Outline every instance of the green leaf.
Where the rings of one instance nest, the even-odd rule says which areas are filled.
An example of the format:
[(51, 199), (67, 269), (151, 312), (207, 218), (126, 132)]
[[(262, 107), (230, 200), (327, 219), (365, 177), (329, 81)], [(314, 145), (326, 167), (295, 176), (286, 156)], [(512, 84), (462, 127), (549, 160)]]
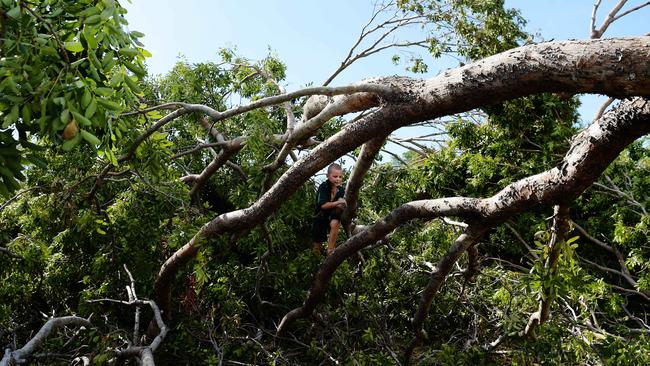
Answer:
[(90, 91), (86, 88), (84, 91), (81, 101), (82, 105), (84, 108), (88, 106), (92, 99), (92, 97)]
[(81, 32), (84, 37), (89, 48), (90, 49), (96, 49), (98, 45), (96, 38), (95, 40), (95, 35), (92, 30), (92, 28), (87, 27)]
[(44, 146), (38, 145), (24, 139), (20, 139), (19, 141), (21, 146), (28, 149), (38, 151), (44, 151), (48, 149)]
[(118, 51), (119, 53), (119, 54), (130, 57), (135, 57), (141, 55), (141, 52), (136, 49), (132, 48), (122, 48)]
[(570, 244), (574, 242), (580, 238), (579, 236), (575, 236), (573, 237), (572, 237), (567, 240), (566, 241), (567, 244)]
[(143, 77), (146, 73), (146, 71), (142, 68), (132, 63), (128, 62), (125, 61), (124, 63), (125, 67), (131, 71), (136, 75), (140, 77)]
[(124, 81), (132, 92), (136, 94), (140, 94), (142, 92), (141, 89), (136, 82), (131, 79), (128, 75), (125, 75), (124, 77)]
[(13, 178), (9, 178), (5, 177), (3, 179), (6, 186), (9, 190), (13, 192), (20, 189), (21, 188), (19, 183)]
[(89, 17), (96, 15), (100, 13), (100, 9), (99, 9), (96, 7), (88, 7), (79, 13), (80, 16)]
[(100, 22), (102, 19), (101, 15), (91, 15), (93, 16), (89, 16), (84, 22), (84, 24), (89, 25), (94, 25)]
[(147, 58), (148, 58), (152, 57), (152, 54), (148, 51), (144, 49), (141, 49), (142, 55)]
[(64, 109), (61, 113), (60, 115), (60, 119), (63, 124), (66, 125), (70, 122), (71, 118), (70, 117), (70, 112), (68, 109)]
[(20, 16), (20, 8), (21, 7), (17, 6), (8, 11), (6, 14), (10, 17), (14, 19), (18, 19)]
[(77, 67), (82, 64), (88, 59), (86, 58), (82, 58), (78, 60), (71, 63), (71, 67)]
[(26, 103), (23, 107), (22, 112), (22, 117), (23, 123), (29, 124), (27, 123), (31, 122), (31, 106), (27, 104)]
[(11, 110), (9, 114), (6, 115), (4, 119), (4, 123), (2, 124), (2, 128), (7, 128), (14, 123), (18, 119), (19, 111), (19, 107), (18, 105), (14, 105)]
[(38, 157), (34, 155), (27, 155), (26, 158), (27, 160), (36, 166), (43, 169), (47, 169), (48, 166), (47, 163)]
[(92, 118), (95, 113), (97, 109), (97, 101), (96, 103), (95, 99), (92, 99), (85, 111), (84, 116), (89, 119)]
[(12, 196), (11, 192), (9, 191), (7, 187), (4, 183), (0, 181), (0, 195), (4, 196), (6, 198), (11, 198)]
[(121, 111), (121, 107), (118, 103), (101, 98), (97, 100), (98, 104), (109, 110), (117, 111)]
[(92, 123), (89, 119), (77, 112), (73, 112), (75, 111), (71, 112), (77, 122), (83, 126), (85, 126), (87, 127), (92, 125)]
[(95, 89), (95, 91), (96, 93), (102, 96), (111, 96), (113, 93), (113, 89), (105, 87), (99, 87)]
[(96, 146), (101, 144), (101, 141), (95, 136), (89, 132), (83, 129), (80, 130), (81, 135), (86, 141), (92, 145)]
[(6, 177), (11, 178), (14, 176), (13, 172), (7, 168), (3, 166), (0, 166), (0, 174), (6, 176)]
[(113, 166), (118, 166), (118, 163), (116, 158), (114, 154), (110, 148), (106, 148), (104, 151), (106, 158), (110, 161)]
[(76, 147), (81, 140), (81, 134), (78, 133), (78, 134), (73, 137), (72, 139), (68, 140), (61, 145), (62, 149), (65, 151), (70, 151), (75, 147)]
[(83, 45), (78, 41), (73, 41), (71, 42), (64, 42), (64, 48), (70, 51), (75, 53), (83, 51), (84, 49)]

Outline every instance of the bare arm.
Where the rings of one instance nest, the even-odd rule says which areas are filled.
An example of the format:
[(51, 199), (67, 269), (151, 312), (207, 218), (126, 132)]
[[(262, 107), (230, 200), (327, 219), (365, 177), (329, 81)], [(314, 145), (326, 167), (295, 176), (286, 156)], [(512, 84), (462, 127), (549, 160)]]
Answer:
[(327, 202), (320, 206), (322, 210), (329, 210), (338, 207), (344, 207), (348, 204), (346, 202), (343, 198), (339, 198), (337, 201), (329, 202)]

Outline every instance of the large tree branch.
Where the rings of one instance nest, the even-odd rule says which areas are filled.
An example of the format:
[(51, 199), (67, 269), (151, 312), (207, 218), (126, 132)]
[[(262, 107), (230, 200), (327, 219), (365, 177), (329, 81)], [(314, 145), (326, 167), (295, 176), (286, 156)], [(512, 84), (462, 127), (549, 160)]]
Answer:
[[(331, 162), (375, 136), (389, 133), (401, 126), (473, 109), (477, 107), (539, 92), (597, 92), (618, 96), (650, 94), (650, 84), (646, 82), (650, 72), (650, 64), (638, 61), (647, 59), (650, 37), (620, 39), (556, 42), (527, 46), (508, 51), (442, 74), (426, 81), (398, 77), (382, 79), (384, 86), (395, 93), (390, 102), (353, 124), (344, 128), (290, 167), (263, 196), (250, 207), (221, 215), (205, 224), (194, 237), (163, 264), (156, 282), (157, 301), (166, 314), (169, 310), (171, 280), (182, 266), (194, 257), (200, 244), (225, 232), (245, 229), (258, 224), (276, 209), (310, 177)], [(560, 166), (544, 173), (520, 181), (508, 187), (491, 199), (485, 200), (479, 207), (483, 213), (506, 217), (523, 209), (526, 205), (571, 200), (586, 188), (618, 154), (627, 145), (650, 129), (647, 103), (643, 100), (621, 104), (616, 113), (609, 113), (577, 136), (570, 152)]]
[(320, 268), (309, 291), (307, 298), (301, 307), (295, 309), (286, 314), (279, 325), (277, 334), (281, 336), (291, 325), (297, 319), (311, 314), (324, 295), (329, 281), (337, 268), (342, 262), (360, 250), (374, 243), (387, 235), (398, 227), (413, 219), (430, 219), (442, 216), (471, 216), (477, 214), (477, 204), (481, 200), (461, 197), (450, 198), (409, 202), (395, 209), (380, 221), (348, 239), (345, 243), (337, 247), (327, 258)]
[[(263, 168), (268, 171), (274, 171), (282, 164), (295, 146), (300, 143), (304, 143), (308, 139), (313, 136), (316, 132), (320, 128), (333, 117), (355, 112), (363, 111), (380, 104), (380, 100), (376, 95), (368, 93), (359, 93), (351, 95), (341, 96), (330, 98), (323, 96), (312, 97), (305, 104), (303, 116), (303, 122), (290, 131), (287, 131), (286, 141), (274, 161)], [(369, 82), (380, 82), (380, 78), (376, 80), (369, 80)]]
[[(481, 233), (503, 222), (513, 215), (541, 204), (555, 204), (573, 201), (588, 185), (587, 180), (593, 181), (625, 147), (635, 139), (650, 131), (650, 104), (642, 99), (623, 102), (618, 107), (575, 137), (569, 150), (559, 166), (533, 176), (512, 183), (493, 196), (485, 199), (456, 197), (407, 203), (392, 211), (388, 216), (349, 239), (329, 256), (318, 271), (307, 298), (301, 307), (293, 310), (285, 316), (279, 327), (278, 332), (283, 332), (297, 319), (311, 313), (324, 294), (328, 282), (338, 265), (351, 255), (378, 240), (400, 225), (412, 219), (429, 219), (439, 216), (461, 216), (472, 222), (480, 221), (480, 225), (471, 225), (465, 230), (469, 237), (462, 237), (441, 260), (438, 267), (443, 269), (431, 281), (425, 292), (427, 297), (436, 293), (446, 274), (445, 269), (451, 259), (457, 258), (463, 253), (456, 253), (458, 248), (465, 249), (476, 241)], [(423, 299), (418, 314), (426, 314), (431, 299)], [(413, 347), (419, 343), (421, 335), (414, 320), (416, 331)]]

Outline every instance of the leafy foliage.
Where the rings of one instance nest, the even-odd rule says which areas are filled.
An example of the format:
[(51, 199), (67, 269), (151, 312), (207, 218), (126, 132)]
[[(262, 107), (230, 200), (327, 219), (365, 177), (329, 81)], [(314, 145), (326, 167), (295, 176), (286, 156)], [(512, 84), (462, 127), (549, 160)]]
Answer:
[(34, 153), (38, 146), (59, 145), (67, 152), (84, 140), (93, 147), (110, 150), (114, 132), (112, 125), (125, 123), (115, 117), (127, 106), (133, 104), (142, 93), (138, 80), (145, 75), (144, 57), (150, 56), (137, 39), (144, 35), (136, 31), (127, 32), (124, 28), (128, 23), (124, 17), (126, 10), (113, 0), (94, 1), (46, 0), (31, 1), (5, 0), (0, 3), (0, 74), (3, 78), (0, 87), (0, 170), (3, 174), (0, 183), (0, 193), (7, 197), (20, 187), (15, 179), (22, 180), (24, 165), (43, 164)]
[[(143, 111), (152, 105), (182, 102), (226, 110), (236, 98), (253, 101), (275, 94), (286, 73), (284, 64), (272, 54), (257, 62), (245, 59), (231, 49), (220, 50), (220, 61), (191, 64), (181, 59), (169, 73), (142, 81), (144, 52), (137, 32), (125, 32), (124, 8), (110, 0), (17, 2), (1, 0), (2, 59), (0, 63), (0, 106), (3, 128), (0, 132), (0, 192), (8, 196), (22, 185), (21, 193), (0, 206), (0, 246), (13, 255), (0, 254), (0, 343), (25, 340), (42, 324), (42, 315), (95, 314), (94, 327), (65, 342), (63, 336), (52, 337), (44, 347), (71, 350), (70, 356), (86, 355), (96, 364), (106, 364), (133, 334), (133, 308), (91, 299), (127, 299), (124, 265), (134, 274), (138, 296), (150, 298), (160, 265), (216, 215), (251, 206), (265, 191), (266, 182), (291, 168), (285, 163), (273, 174), (264, 168), (282, 146), (277, 137), (285, 132), (287, 110), (276, 106), (252, 111), (215, 123), (188, 112), (149, 136), (141, 145), (134, 145), (147, 128), (167, 115), (165, 109)], [(644, 318), (650, 284), (648, 237), (649, 145), (646, 139), (630, 146), (609, 168), (604, 176), (571, 206), (571, 218), (594, 238), (574, 230), (562, 249), (556, 271), (547, 271), (550, 208), (541, 206), (488, 233), (478, 245), (482, 271), (473, 277), (467, 275), (470, 259), (463, 256), (432, 305), (425, 327), (427, 338), (412, 360), (420, 364), (645, 364), (650, 350)], [(444, 220), (409, 222), (390, 234), (385, 242), (342, 264), (329, 284), (326, 299), (312, 318), (303, 319), (287, 338), (274, 338), (275, 328), (287, 311), (303, 303), (313, 274), (322, 259), (312, 254), (309, 234), (315, 183), (312, 179), (299, 187), (262, 225), (205, 242), (187, 271), (172, 280), (174, 304), (170, 333), (155, 356), (159, 364), (221, 364), (225, 359), (250, 364), (308, 364), (336, 362), (366, 365), (390, 365), (401, 362), (401, 353), (411, 338), (414, 306), (441, 258), (462, 230)], [(444, 126), (447, 141), (424, 155), (404, 154), (405, 164), (375, 162), (361, 191), (358, 224), (372, 224), (403, 203), (419, 199), (455, 196), (487, 197), (516, 180), (553, 167), (567, 150), (570, 137), (578, 130), (577, 99), (544, 93), (477, 110), (478, 120), (460, 115)], [(455, 37), (431, 41), (433, 56), (452, 51), (471, 61), (518, 45), (529, 37), (520, 30), (524, 20), (500, 1), (399, 1), (402, 10), (425, 14), (432, 24), (451, 24)], [(186, 179), (201, 171), (223, 150), (215, 136), (205, 131), (213, 126), (225, 139), (242, 136), (244, 148), (210, 178), (197, 201), (190, 200)], [(543, 288), (554, 289), (551, 320), (538, 328), (536, 340), (518, 336), (538, 307)], [(315, 137), (326, 140), (349, 122), (339, 117), (328, 122)], [(288, 109), (300, 118), (302, 100), (292, 100)], [(68, 140), (64, 136), (72, 120), (81, 129)], [(153, 317), (143, 308), (141, 328)], [(116, 171), (96, 179), (107, 167)], [(415, 72), (427, 67), (416, 61)]]

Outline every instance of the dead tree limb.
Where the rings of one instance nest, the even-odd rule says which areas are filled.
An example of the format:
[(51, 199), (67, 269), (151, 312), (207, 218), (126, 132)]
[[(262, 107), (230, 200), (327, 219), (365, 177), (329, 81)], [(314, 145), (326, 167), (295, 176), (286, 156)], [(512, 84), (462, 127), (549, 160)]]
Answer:
[[(157, 304), (153, 300), (138, 299), (135, 289), (135, 282), (128, 268), (124, 264), (124, 268), (130, 280), (130, 286), (126, 286), (128, 301), (104, 298), (105, 299), (87, 300), (88, 303), (107, 302), (122, 304), (136, 307), (136, 311), (133, 338), (128, 348), (115, 350), (115, 355), (119, 358), (135, 357), (140, 364), (147, 366), (155, 366), (153, 354), (162, 343), (168, 331), (168, 328), (163, 320), (161, 312)], [(147, 305), (152, 309), (154, 317), (152, 322), (154, 322), (157, 333), (149, 345), (145, 346), (139, 346), (138, 332), (139, 326), (140, 306)]]
[(51, 333), (59, 328), (71, 325), (80, 326), (91, 327), (92, 325), (89, 320), (75, 316), (66, 316), (62, 317), (52, 318), (46, 322), (35, 336), (23, 347), (12, 352), (9, 349), (5, 350), (4, 356), (0, 362), (0, 366), (9, 366), (9, 365), (25, 363), (32, 353), (42, 346)]

